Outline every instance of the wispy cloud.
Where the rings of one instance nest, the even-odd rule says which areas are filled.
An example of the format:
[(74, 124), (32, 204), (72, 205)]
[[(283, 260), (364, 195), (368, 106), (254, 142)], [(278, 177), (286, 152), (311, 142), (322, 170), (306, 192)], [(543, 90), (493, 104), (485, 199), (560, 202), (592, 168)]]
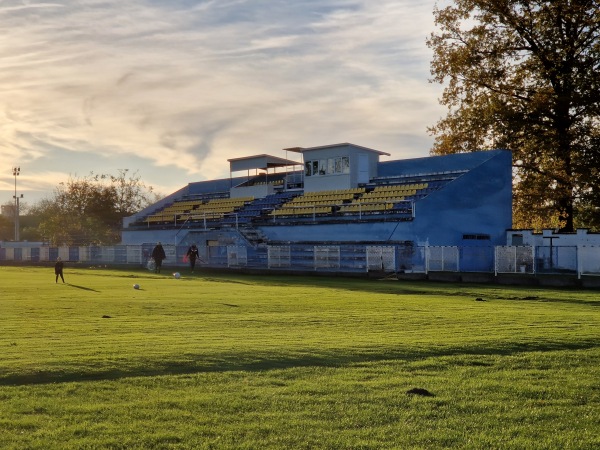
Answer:
[[(0, 14), (5, 32), (0, 42), (0, 164), (27, 166), (27, 172), (47, 173), (48, 190), (56, 184), (53, 175), (125, 168), (138, 169), (147, 183), (175, 189), (190, 181), (228, 176), (228, 158), (256, 153), (277, 153), (280, 148), (298, 145), (306, 146), (348, 141), (391, 152), (395, 157), (425, 156), (431, 143), (424, 128), (436, 121), (441, 111), (437, 104), (438, 88), (427, 83), (429, 54), (423, 41), (432, 29), (432, 4), (411, 0), (352, 1), (348, 0), (273, 2), (269, 0), (161, 1), (67, 0), (55, 3), (0, 1)], [(0, 175), (5, 185), (10, 182), (10, 172)], [(34, 189), (34, 185), (23, 180), (23, 189)]]

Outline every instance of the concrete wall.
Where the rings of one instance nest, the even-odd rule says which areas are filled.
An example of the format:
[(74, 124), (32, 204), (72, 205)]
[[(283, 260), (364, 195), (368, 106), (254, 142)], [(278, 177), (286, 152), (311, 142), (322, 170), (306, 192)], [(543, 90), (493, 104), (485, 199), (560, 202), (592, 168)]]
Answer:
[(492, 245), (505, 245), (505, 231), (512, 226), (512, 155), (509, 151), (489, 152), (489, 159), (481, 161), (481, 155), (477, 155), (478, 165), (449, 183), (444, 187), (416, 203), (415, 208), (415, 225), (414, 232), (416, 242), (432, 245), (463, 245), (463, 235), (490, 235), (490, 240), (486, 242)]
[(562, 233), (547, 229), (542, 231), (542, 233), (536, 233), (531, 230), (517, 230), (509, 229), (506, 233), (506, 241), (508, 245), (524, 245), (536, 247), (547, 246), (600, 246), (600, 233), (592, 233), (585, 229), (579, 229), (574, 233)]

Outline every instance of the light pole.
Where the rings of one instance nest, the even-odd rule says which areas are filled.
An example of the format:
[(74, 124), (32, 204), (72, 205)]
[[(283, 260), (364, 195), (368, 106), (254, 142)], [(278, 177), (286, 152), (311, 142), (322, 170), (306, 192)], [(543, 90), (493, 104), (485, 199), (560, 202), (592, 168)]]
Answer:
[(13, 197), (15, 200), (14, 216), (15, 228), (15, 239), (14, 237), (15, 242), (19, 242), (19, 202), (20, 198), (23, 198), (23, 194), (17, 197), (17, 177), (20, 173), (20, 167), (13, 167), (13, 175), (15, 178), (15, 193)]

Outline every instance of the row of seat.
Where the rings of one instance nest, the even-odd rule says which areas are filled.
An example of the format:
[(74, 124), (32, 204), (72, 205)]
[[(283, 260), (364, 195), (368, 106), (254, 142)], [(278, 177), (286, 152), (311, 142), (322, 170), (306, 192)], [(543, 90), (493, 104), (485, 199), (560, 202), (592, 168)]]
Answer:
[(340, 208), (340, 213), (359, 213), (364, 212), (385, 211), (390, 210), (394, 208), (394, 203), (368, 203), (364, 204), (353, 204), (345, 205)]
[(293, 199), (290, 203), (294, 203), (311, 202), (317, 201), (335, 203), (341, 203), (346, 200), (350, 200), (354, 198), (356, 194), (347, 193), (345, 194), (335, 194), (325, 195), (299, 196)]
[(191, 220), (199, 220), (219, 218), (240, 208), (248, 202), (253, 200), (253, 197), (240, 197), (238, 198), (221, 198), (211, 199), (205, 203), (190, 200), (174, 202), (173, 204), (154, 214), (149, 215), (144, 222), (150, 223), (171, 222)]
[(355, 200), (350, 204), (368, 204), (372, 203), (391, 204), (397, 203), (405, 200), (406, 198), (403, 196), (387, 196), (383, 197), (378, 197), (360, 198)]
[(427, 188), (428, 183), (408, 183), (406, 184), (387, 185), (381, 186), (376, 186), (373, 191), (376, 192), (381, 192), (403, 190), (411, 190), (413, 189), (418, 190)]
[(302, 216), (317, 214), (329, 214), (332, 212), (332, 208), (329, 206), (314, 207), (303, 207), (289, 208), (283, 207), (279, 209), (273, 210), (269, 215), (276, 216), (293, 216), (304, 215)]
[(301, 201), (287, 202), (283, 207), (301, 207), (324, 206), (330, 206), (339, 205), (343, 204), (343, 201), (327, 200), (318, 200), (310, 201), (304, 200), (306, 201)]
[[(310, 209), (311, 211), (315, 208), (327, 208), (328, 212), (331, 212), (331, 206), (336, 205), (341, 205), (349, 201), (354, 199), (356, 195), (364, 193), (364, 188), (352, 188), (354, 189), (334, 190), (327, 191), (309, 192), (298, 196), (283, 204), (281, 208), (285, 209), (285, 213), (282, 215), (290, 215), (294, 210), (301, 211), (301, 210), (296, 207), (305, 207)], [(304, 214), (303, 212), (299, 212), (298, 214)], [(324, 210), (320, 212), (325, 212)]]
[(360, 194), (365, 192), (365, 188), (350, 188), (352, 189), (333, 190), (323, 191), (319, 191), (304, 193), (303, 196), (307, 198), (314, 196), (328, 196), (333, 195)]

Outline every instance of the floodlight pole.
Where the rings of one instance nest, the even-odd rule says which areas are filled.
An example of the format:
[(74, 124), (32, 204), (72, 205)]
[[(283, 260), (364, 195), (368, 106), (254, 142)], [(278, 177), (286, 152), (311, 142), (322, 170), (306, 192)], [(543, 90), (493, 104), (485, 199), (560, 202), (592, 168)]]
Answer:
[(19, 202), (20, 198), (23, 198), (23, 194), (17, 197), (17, 177), (20, 173), (20, 167), (13, 167), (13, 175), (15, 179), (14, 186), (14, 196), (13, 196), (15, 203), (14, 210), (14, 214), (15, 234), (14, 241), (17, 242), (19, 241)]

